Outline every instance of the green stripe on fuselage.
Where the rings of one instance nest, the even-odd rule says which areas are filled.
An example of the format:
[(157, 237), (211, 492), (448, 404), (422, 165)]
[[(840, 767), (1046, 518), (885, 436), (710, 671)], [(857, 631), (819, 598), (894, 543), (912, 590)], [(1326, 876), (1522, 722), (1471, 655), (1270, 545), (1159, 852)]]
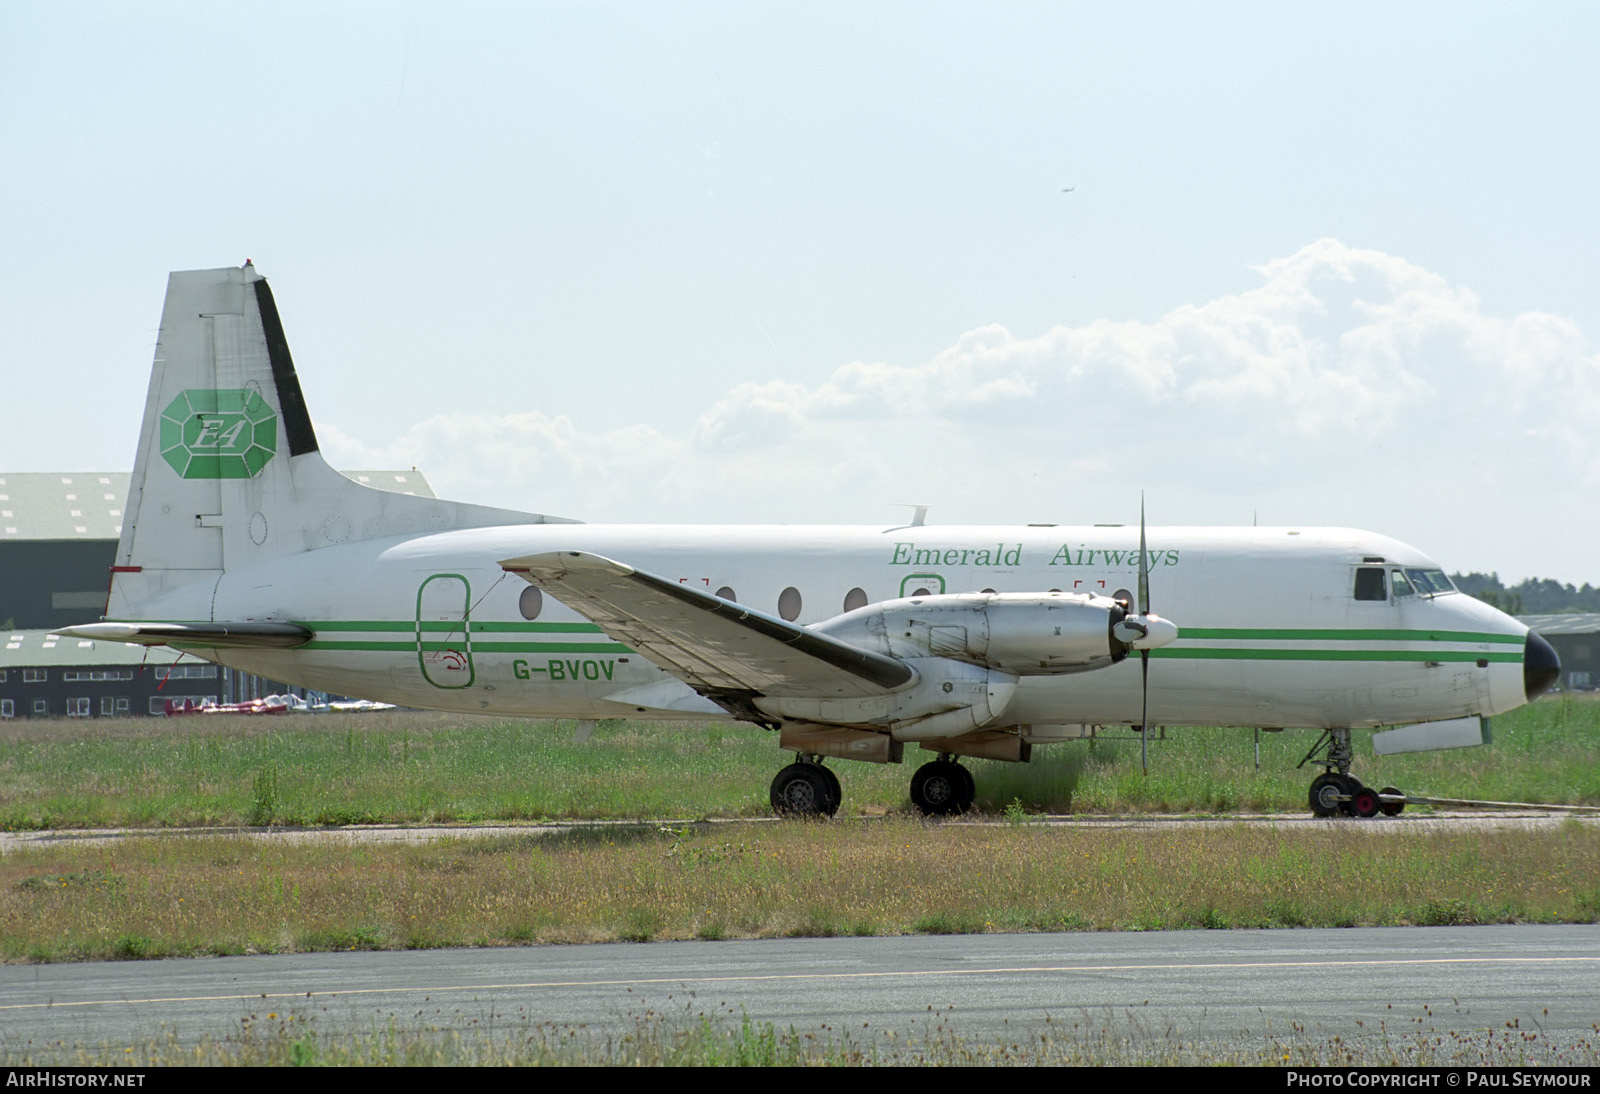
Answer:
[[(474, 654), (497, 653), (559, 653), (582, 654), (633, 653), (631, 647), (613, 642), (564, 643), (473, 641), (470, 646)], [(324, 641), (313, 640), (295, 649), (308, 651), (327, 650), (381, 652), (415, 652), (418, 644), (414, 638), (409, 641)], [(422, 643), (423, 650), (436, 652), (454, 649), (457, 644), (446, 641), (429, 640)]]
[[(546, 623), (530, 622), (471, 621), (469, 629), (474, 633), (602, 633), (600, 628), (593, 623), (561, 622)], [(403, 621), (297, 621), (299, 625), (320, 632), (328, 631), (361, 632), (404, 631), (415, 632), (419, 621), (412, 619)], [(428, 631), (459, 629), (460, 621), (422, 621), (422, 628)]]
[(1524, 636), (1487, 632), (1443, 631), (1388, 629), (1273, 629), (1180, 627), (1179, 638), (1196, 640), (1331, 641), (1376, 641), (1486, 643), (1522, 645), (1525, 641)]
[(1485, 652), (1453, 650), (1359, 650), (1255, 648), (1183, 647), (1170, 646), (1149, 651), (1152, 657), (1191, 659), (1237, 660), (1352, 661), (1425, 662), (1473, 662), (1480, 661), (1520, 663), (1523, 656), (1521, 652)]
[[(1419, 662), (1522, 662), (1522, 650), (1489, 652), (1435, 648), (1434, 643), (1523, 645), (1524, 636), (1487, 632), (1386, 629), (1321, 629), (1184, 627), (1176, 644), (1151, 651), (1153, 657), (1178, 659), (1239, 660)], [(605, 640), (600, 626), (585, 622), (471, 621), (466, 636), (475, 654), (626, 654), (635, 652), (625, 644)], [(307, 651), (416, 652), (419, 621), (352, 620), (295, 621), (320, 635), (297, 649)], [(1343, 649), (1188, 645), (1192, 641), (1287, 643), (1312, 642), (1369, 642), (1425, 644), (1430, 648)], [(451, 632), (460, 632), (460, 621), (421, 621), (420, 630), (433, 637), (422, 643), (425, 651), (447, 651)], [(595, 635), (597, 641), (521, 641), (486, 638), (490, 635)], [(319, 636), (339, 634), (386, 633), (395, 637), (385, 640)], [(194, 642), (193, 648), (206, 648), (205, 642)]]
[[(418, 630), (430, 637), (422, 642), (423, 651), (440, 652), (454, 648), (454, 642), (469, 643), (474, 654), (632, 654), (631, 647), (609, 640), (596, 624), (581, 622), (541, 622), (471, 621), (464, 636), (460, 621), (434, 620), (375, 621), (371, 620), (300, 621), (319, 636), (297, 649), (309, 651), (416, 652)], [(404, 640), (385, 640), (358, 638), (353, 635), (378, 633), (409, 636)], [(517, 635), (531, 637), (573, 635), (573, 639), (549, 641), (516, 641)], [(593, 635), (598, 640), (582, 641), (577, 636)]]

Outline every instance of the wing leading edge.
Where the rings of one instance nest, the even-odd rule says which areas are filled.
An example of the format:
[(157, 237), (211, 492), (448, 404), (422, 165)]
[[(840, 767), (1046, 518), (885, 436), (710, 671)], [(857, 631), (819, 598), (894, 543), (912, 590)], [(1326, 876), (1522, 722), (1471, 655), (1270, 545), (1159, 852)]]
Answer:
[(503, 569), (549, 591), (561, 602), (598, 625), (609, 636), (627, 644), (705, 696), (736, 713), (749, 713), (748, 700), (760, 696), (843, 698), (879, 696), (912, 682), (917, 674), (907, 664), (590, 552), (550, 552), (501, 561)]

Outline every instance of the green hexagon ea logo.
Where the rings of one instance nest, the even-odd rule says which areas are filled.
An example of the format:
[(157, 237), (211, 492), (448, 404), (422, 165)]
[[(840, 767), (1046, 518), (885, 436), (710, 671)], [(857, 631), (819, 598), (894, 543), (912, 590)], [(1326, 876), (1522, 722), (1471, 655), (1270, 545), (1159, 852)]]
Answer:
[(254, 477), (277, 452), (277, 415), (257, 392), (245, 389), (188, 389), (179, 394), (160, 414), (159, 445), (162, 457), (184, 479), (240, 479)]

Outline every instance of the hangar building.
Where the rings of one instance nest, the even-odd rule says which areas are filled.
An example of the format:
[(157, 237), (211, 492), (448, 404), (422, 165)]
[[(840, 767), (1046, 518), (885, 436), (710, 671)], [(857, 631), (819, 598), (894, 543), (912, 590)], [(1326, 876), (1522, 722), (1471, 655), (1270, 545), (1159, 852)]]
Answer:
[[(297, 689), (177, 654), (169, 649), (61, 638), (51, 628), (99, 621), (107, 604), (110, 568), (114, 561), (131, 477), (127, 472), (0, 473), (0, 647), (0, 717), (90, 717), (162, 714), (169, 698), (234, 702)], [(414, 469), (407, 471), (352, 471), (345, 475), (367, 486), (427, 497), (435, 496), (423, 476)]]
[(1546, 639), (1556, 651), (1561, 663), (1560, 687), (1564, 690), (1592, 690), (1600, 686), (1600, 664), (1596, 656), (1600, 653), (1600, 612), (1522, 615), (1516, 618)]

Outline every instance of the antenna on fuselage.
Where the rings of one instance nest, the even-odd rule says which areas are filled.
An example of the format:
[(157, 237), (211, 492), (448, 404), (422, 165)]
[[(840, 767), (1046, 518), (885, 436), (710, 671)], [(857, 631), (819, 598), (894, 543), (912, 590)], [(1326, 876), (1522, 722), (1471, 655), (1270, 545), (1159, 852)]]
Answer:
[(909, 508), (913, 510), (912, 518), (909, 524), (900, 526), (892, 530), (905, 527), (924, 527), (926, 516), (932, 505), (915, 503), (893, 503), (898, 507)]

